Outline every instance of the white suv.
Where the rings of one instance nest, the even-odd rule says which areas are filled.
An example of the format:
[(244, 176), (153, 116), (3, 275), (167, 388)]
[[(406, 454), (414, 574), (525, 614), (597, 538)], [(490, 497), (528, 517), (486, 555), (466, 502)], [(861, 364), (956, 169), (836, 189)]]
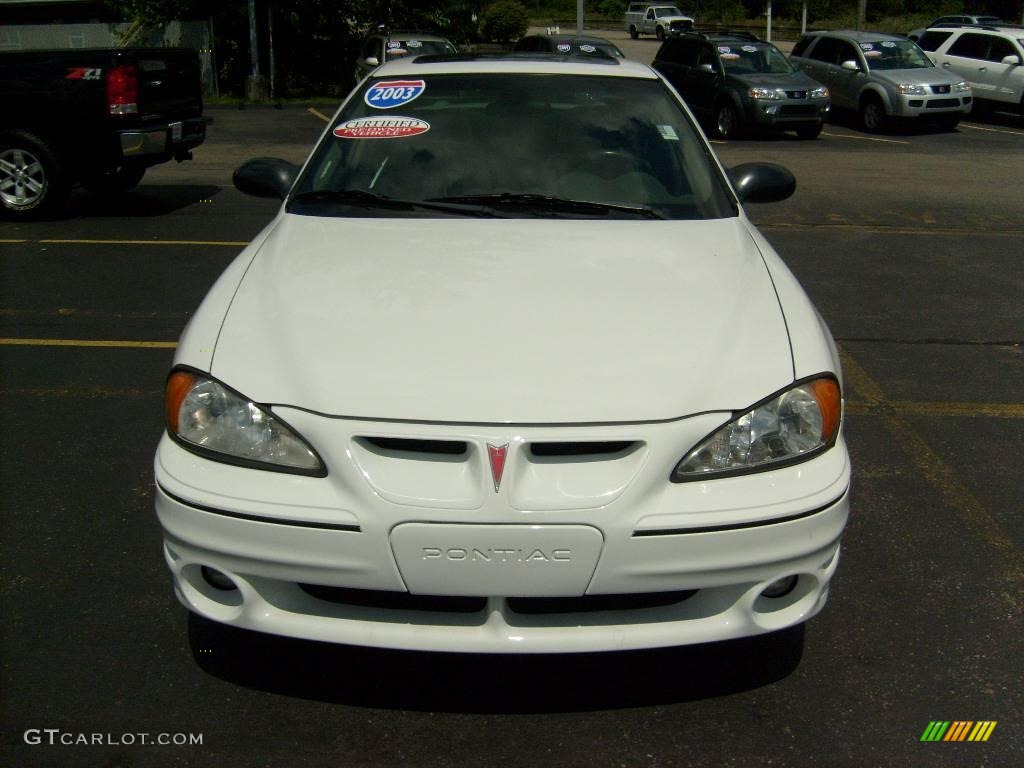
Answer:
[(994, 107), (1013, 110), (1024, 116), (1024, 27), (1016, 26), (965, 25), (957, 28), (944, 27), (928, 29), (918, 42), (936, 65), (955, 73), (970, 83), (975, 100), (975, 108)]

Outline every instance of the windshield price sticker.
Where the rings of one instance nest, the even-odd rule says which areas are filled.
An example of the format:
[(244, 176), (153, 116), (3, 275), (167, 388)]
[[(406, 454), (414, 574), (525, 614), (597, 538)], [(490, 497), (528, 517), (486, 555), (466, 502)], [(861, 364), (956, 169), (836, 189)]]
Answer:
[(861, 43), (860, 46), (864, 51), (869, 51), (873, 50), (874, 47), (872, 43)]
[(749, 45), (744, 45), (743, 47), (742, 45), (742, 50), (749, 53), (754, 53), (757, 51), (756, 47)]
[(422, 43), (417, 40), (410, 40), (406, 43), (406, 47), (414, 49), (422, 47)]
[(727, 46), (718, 46), (718, 51), (721, 53), (729, 53), (731, 52), (731, 48)]
[(351, 119), (337, 126), (333, 131), (334, 136), (347, 139), (382, 139), (403, 138), (415, 136), (425, 133), (431, 129), (429, 123), (420, 119), (401, 116), (378, 116)]
[(893, 41), (884, 41), (882, 44), (883, 47), (888, 48), (895, 48), (897, 44)]
[(567, 43), (558, 43), (557, 46), (557, 50), (562, 53), (569, 53), (571, 50), (571, 45)]
[(584, 44), (580, 46), (580, 50), (587, 53), (595, 53), (597, 49), (595, 46), (588, 44)]
[(372, 85), (366, 92), (364, 100), (368, 106), (378, 109), (389, 109), (406, 104), (416, 99), (424, 92), (426, 84), (424, 80), (396, 80), (394, 81), (380, 81)]

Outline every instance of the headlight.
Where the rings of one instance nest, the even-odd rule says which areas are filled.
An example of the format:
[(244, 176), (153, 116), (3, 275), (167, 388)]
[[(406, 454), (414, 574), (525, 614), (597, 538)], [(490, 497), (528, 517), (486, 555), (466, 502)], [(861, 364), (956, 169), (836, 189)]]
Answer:
[(805, 460), (834, 444), (838, 434), (841, 415), (841, 396), (838, 382), (832, 376), (822, 376), (798, 384), (772, 397), (738, 416), (706, 438), (677, 465), (670, 478), (674, 482), (683, 482), (720, 476), (766, 470), (784, 464)]
[(900, 84), (896, 86), (898, 91), (901, 95), (918, 95), (923, 96), (928, 94), (924, 86), (911, 84)]
[(813, 89), (809, 94), (811, 98), (829, 98), (829, 90), (825, 87)]
[(756, 99), (778, 100), (786, 97), (785, 91), (771, 88), (753, 87), (749, 89), (748, 94), (751, 98)]
[(961, 81), (953, 87), (956, 92), (970, 92), (971, 88), (969, 84), (965, 81)]
[(183, 447), (212, 460), (261, 469), (319, 476), (326, 476), (325, 465), (304, 439), (278, 417), (212, 378), (193, 371), (177, 369), (168, 378), (165, 393), (165, 413), (168, 432)]

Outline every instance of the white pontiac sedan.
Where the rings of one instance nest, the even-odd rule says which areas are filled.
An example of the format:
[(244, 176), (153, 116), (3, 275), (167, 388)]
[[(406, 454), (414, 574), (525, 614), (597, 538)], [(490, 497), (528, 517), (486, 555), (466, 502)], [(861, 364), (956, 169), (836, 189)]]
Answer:
[(155, 454), (156, 506), (177, 595), (188, 609), (215, 621), (269, 633), (356, 645), (457, 652), (583, 652), (691, 644), (769, 632), (803, 622), (823, 608), (848, 512), (850, 465), (842, 433), (843, 399), (839, 359), (828, 330), (794, 277), (746, 217), (741, 203), (784, 199), (796, 186), (787, 170), (757, 163), (723, 170), (679, 97), (654, 70), (614, 58), (502, 57), (419, 58), (382, 66), (344, 102), (301, 170), (280, 160), (258, 159), (235, 172), (239, 190), (284, 199), (278, 215), (216, 281), (182, 336), (166, 388), (166, 431)]

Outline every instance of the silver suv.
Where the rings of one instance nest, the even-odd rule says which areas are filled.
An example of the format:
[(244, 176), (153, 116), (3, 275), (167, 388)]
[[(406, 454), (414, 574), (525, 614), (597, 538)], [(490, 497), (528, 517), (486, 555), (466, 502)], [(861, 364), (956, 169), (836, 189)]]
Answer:
[(870, 132), (879, 131), (890, 118), (913, 118), (934, 121), (951, 130), (972, 108), (971, 86), (963, 79), (935, 66), (915, 43), (904, 37), (871, 32), (849, 31), (812, 32), (803, 36), (792, 51), (791, 60), (796, 67), (827, 86), (831, 94), (834, 107), (858, 112), (862, 128)]
[(974, 109), (999, 108), (1014, 111), (1024, 117), (1024, 27), (1007, 25), (966, 25), (956, 28), (936, 28), (927, 30), (918, 42), (936, 65), (969, 82), (976, 100)]

